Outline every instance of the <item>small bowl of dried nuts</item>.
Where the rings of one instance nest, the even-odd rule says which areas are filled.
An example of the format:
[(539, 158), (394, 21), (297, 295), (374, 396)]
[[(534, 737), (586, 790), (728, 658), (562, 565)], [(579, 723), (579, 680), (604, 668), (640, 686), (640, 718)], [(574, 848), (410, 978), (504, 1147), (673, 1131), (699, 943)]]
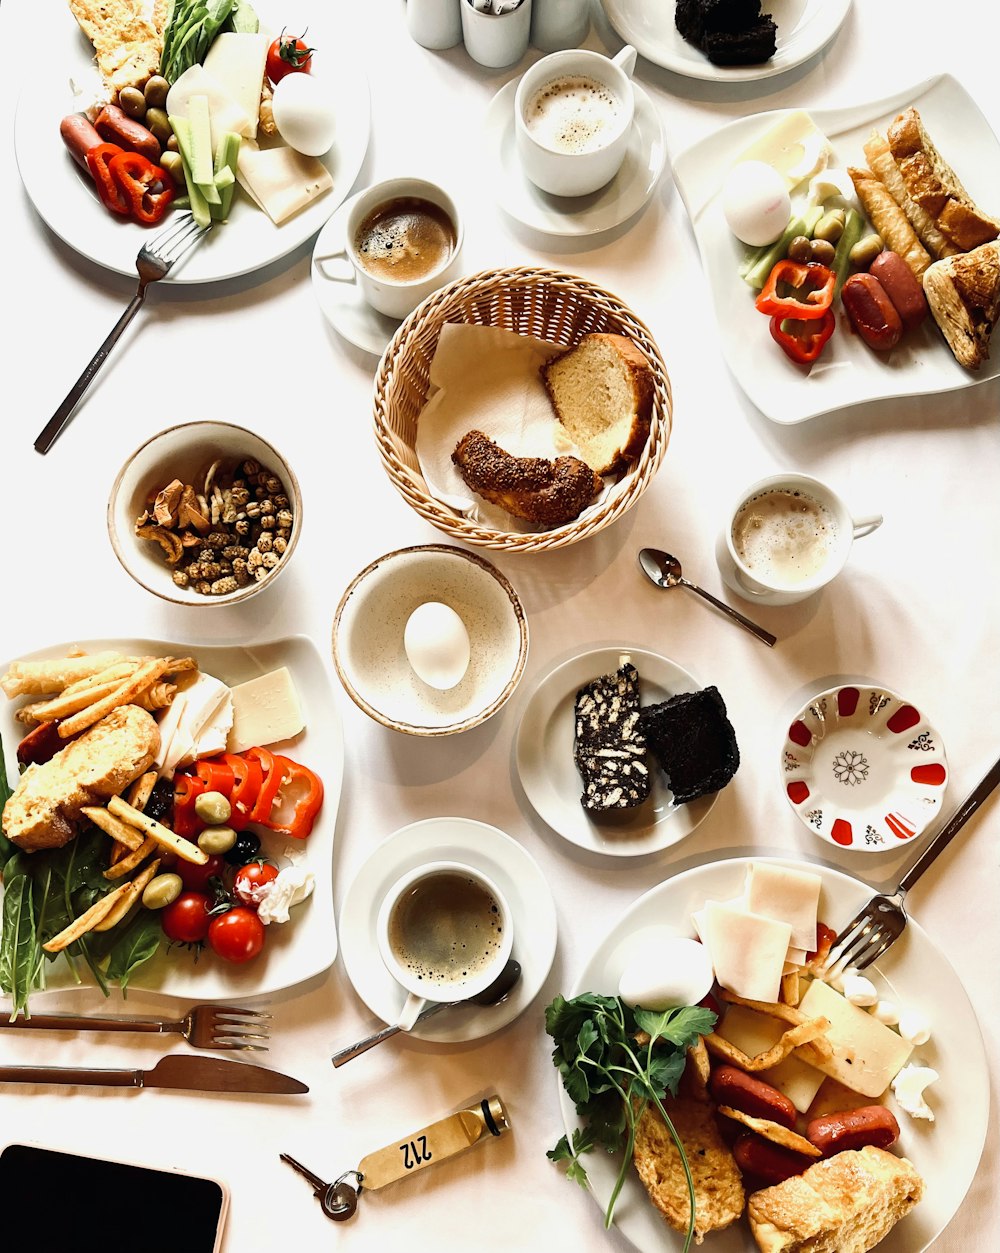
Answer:
[(136, 582), (163, 599), (177, 604), (226, 605), (243, 601), (270, 584), (287, 565), (298, 540), (301, 524), (301, 496), (296, 476), (273, 446), (247, 429), (223, 422), (201, 421), (172, 427), (151, 438), (129, 457), (114, 481), (107, 508), (108, 533), (118, 560)]

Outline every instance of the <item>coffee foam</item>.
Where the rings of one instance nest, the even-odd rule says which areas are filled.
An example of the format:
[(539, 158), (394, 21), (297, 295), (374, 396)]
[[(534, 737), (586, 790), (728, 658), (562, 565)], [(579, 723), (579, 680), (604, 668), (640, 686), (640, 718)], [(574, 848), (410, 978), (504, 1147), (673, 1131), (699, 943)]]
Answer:
[(799, 491), (776, 488), (753, 496), (740, 507), (732, 527), (733, 544), (738, 555), (752, 574), (769, 583), (795, 586), (819, 576), (837, 552), (839, 531), (834, 517), (821, 503)]
[(445, 211), (433, 203), (414, 197), (401, 197), (378, 206), (367, 215), (355, 233), (354, 246), (363, 269), (375, 277), (397, 282), (408, 282), (428, 276), (450, 258), (456, 243), (454, 227)]
[(493, 964), (503, 945), (503, 917), (498, 903), (490, 891), (475, 879), (456, 873), (443, 873), (418, 882), (407, 891), (394, 907), (389, 923), (389, 945), (397, 961), (419, 982), (460, 986), (475, 980)]
[(571, 75), (550, 81), (532, 96), (525, 110), (524, 119), (527, 130), (536, 141), (548, 148), (570, 154), (580, 154), (595, 151), (603, 147), (619, 125), (623, 111), (622, 101), (609, 87), (595, 79), (580, 75)]

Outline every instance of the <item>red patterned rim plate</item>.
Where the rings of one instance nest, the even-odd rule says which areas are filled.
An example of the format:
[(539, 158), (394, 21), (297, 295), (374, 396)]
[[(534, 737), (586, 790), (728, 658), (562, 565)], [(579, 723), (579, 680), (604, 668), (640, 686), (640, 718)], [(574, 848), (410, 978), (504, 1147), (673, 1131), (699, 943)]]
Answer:
[(786, 798), (801, 821), (821, 840), (862, 853), (886, 852), (917, 840), (940, 814), (949, 774), (942, 739), (919, 708), (887, 688), (846, 684), (817, 694), (800, 710), (788, 729), (782, 752), (782, 778)]

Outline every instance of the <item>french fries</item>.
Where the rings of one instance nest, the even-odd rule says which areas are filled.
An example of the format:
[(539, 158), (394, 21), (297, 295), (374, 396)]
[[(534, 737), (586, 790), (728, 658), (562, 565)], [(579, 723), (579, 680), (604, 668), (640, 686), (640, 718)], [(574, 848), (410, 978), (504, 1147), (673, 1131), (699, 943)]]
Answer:
[(156, 859), (138, 875), (123, 886), (125, 890), (113, 907), (93, 929), (97, 931), (106, 931), (111, 929), (124, 919), (141, 896), (144, 888), (155, 875), (160, 864), (160, 860)]
[(136, 810), (143, 811), (151, 795), (158, 776), (156, 770), (150, 770), (134, 781), (129, 789), (127, 800)]
[[(121, 878), (129, 874), (139, 866), (145, 859), (153, 854), (159, 846), (152, 836), (147, 836), (138, 848), (114, 860), (104, 874), (105, 879), (113, 880)], [(123, 847), (116, 844), (116, 848)]]
[(153, 659), (145, 662), (129, 677), (108, 694), (99, 700), (60, 722), (57, 729), (60, 738), (72, 737), (97, 722), (115, 709), (131, 703), (164, 673), (170, 659)]
[(207, 863), (208, 855), (196, 845), (178, 835), (154, 819), (138, 811), (120, 797), (112, 797), (108, 804), (108, 810), (116, 817), (150, 836), (156, 843), (174, 853), (182, 859), (199, 865)]
[(43, 945), (44, 951), (52, 953), (61, 952), (97, 926), (112, 910), (129, 888), (130, 884), (122, 884), (96, 902), (62, 931)]
[(97, 806), (85, 806), (81, 811), (86, 817), (119, 844), (133, 851), (139, 848), (143, 842), (143, 837), (133, 827), (112, 815), (108, 810)]

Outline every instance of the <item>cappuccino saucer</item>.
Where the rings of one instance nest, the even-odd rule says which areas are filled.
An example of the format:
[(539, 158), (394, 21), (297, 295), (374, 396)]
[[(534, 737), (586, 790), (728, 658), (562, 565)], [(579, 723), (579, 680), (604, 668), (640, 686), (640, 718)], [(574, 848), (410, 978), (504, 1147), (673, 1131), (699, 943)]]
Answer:
[(345, 896), (339, 917), (340, 949), (349, 978), (359, 997), (376, 1016), (389, 1025), (396, 1022), (407, 996), (380, 959), (376, 928), (379, 906), (393, 884), (408, 871), (434, 861), (461, 861), (473, 866), (495, 882), (509, 903), (514, 928), (513, 955), (522, 966), (522, 976), (505, 1000), (494, 1006), (455, 1007), (416, 1025), (409, 1034), (423, 1040), (445, 1043), (473, 1041), (498, 1031), (518, 1017), (538, 994), (551, 968), (556, 948), (557, 924), (554, 900), (540, 867), (520, 844), (495, 827), (468, 818), (442, 817), (417, 821), (388, 836), (362, 864)]
[(618, 174), (602, 188), (589, 195), (571, 198), (554, 196), (537, 188), (526, 176), (515, 152), (514, 99), (519, 79), (505, 85), (489, 104), (486, 117), (486, 145), (494, 173), (494, 193), (501, 208), (517, 222), (547, 234), (568, 237), (593, 235), (611, 229), (628, 220), (648, 202), (658, 183), (666, 161), (666, 146), (659, 114), (651, 98), (637, 83), (633, 83), (635, 102), (634, 124), (626, 156)]
[(342, 204), (333, 214), (319, 233), (314, 246), (310, 270), (313, 289), (321, 310), (329, 323), (344, 339), (376, 357), (380, 357), (401, 323), (382, 314), (369, 305), (354, 281), (337, 279), (334, 258), (340, 258), (346, 239), (346, 222), (357, 195)]

